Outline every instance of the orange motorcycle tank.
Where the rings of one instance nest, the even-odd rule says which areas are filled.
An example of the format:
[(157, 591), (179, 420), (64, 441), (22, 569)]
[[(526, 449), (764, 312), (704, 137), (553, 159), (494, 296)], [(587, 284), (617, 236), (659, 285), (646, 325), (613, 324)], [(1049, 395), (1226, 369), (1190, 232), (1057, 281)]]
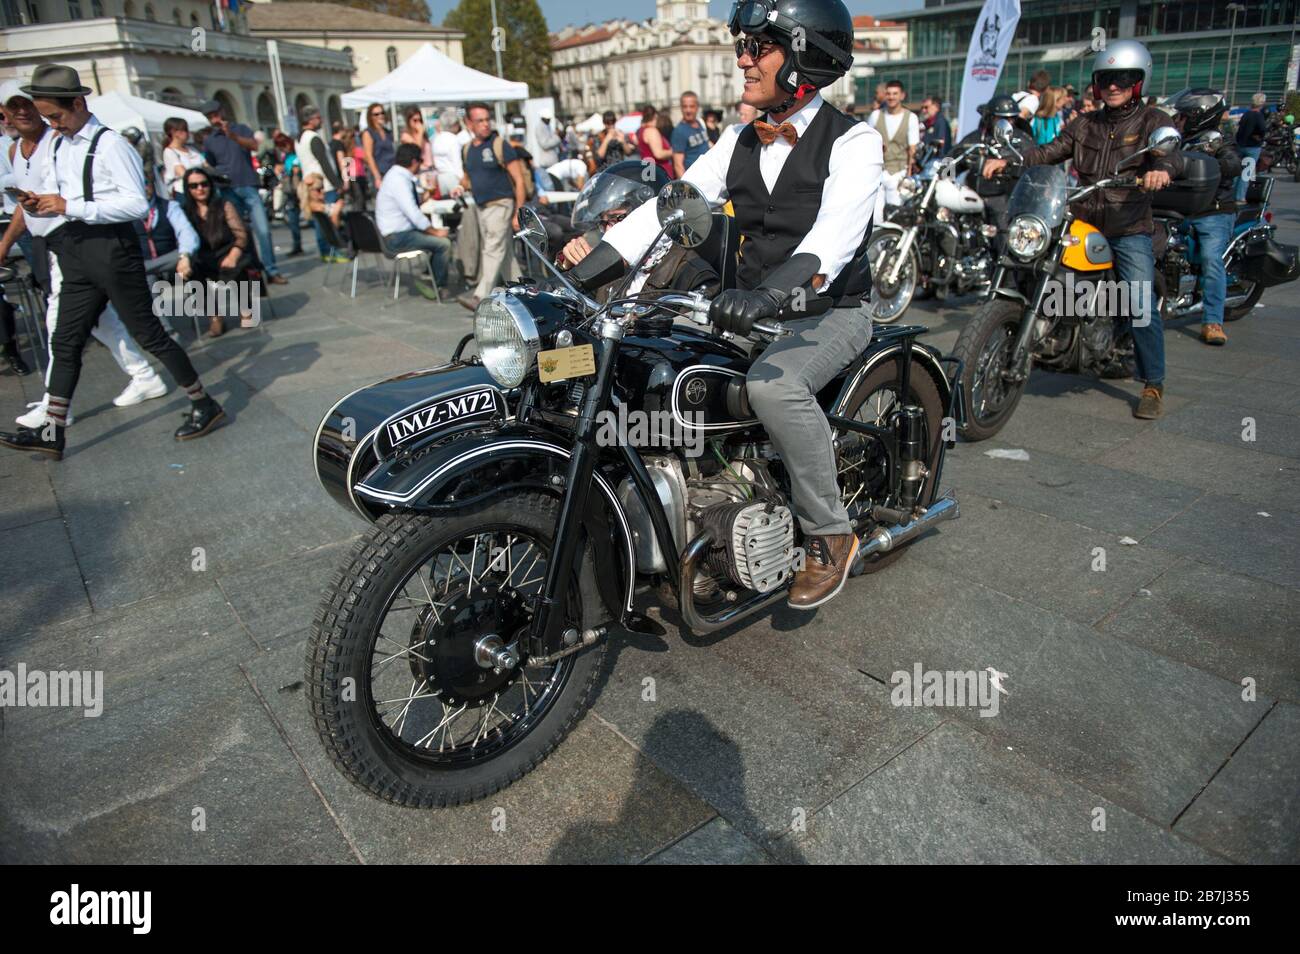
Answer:
[(1070, 224), (1069, 235), (1072, 240), (1065, 248), (1060, 261), (1065, 267), (1082, 272), (1107, 270), (1112, 266), (1112, 253), (1108, 242), (1096, 227), (1077, 219)]

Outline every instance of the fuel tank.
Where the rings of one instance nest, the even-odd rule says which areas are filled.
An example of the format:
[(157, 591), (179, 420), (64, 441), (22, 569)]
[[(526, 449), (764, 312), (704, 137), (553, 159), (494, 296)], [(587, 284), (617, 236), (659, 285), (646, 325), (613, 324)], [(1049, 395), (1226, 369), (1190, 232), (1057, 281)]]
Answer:
[(615, 376), (615, 400), (628, 408), (649, 412), (660, 425), (658, 439), (630, 430), (628, 441), (632, 446), (666, 446), (675, 436), (674, 444), (696, 443), (701, 435), (711, 437), (743, 430), (757, 423), (744, 397), (744, 378), (752, 362), (746, 350), (724, 339), (684, 325), (643, 323), (623, 339)]

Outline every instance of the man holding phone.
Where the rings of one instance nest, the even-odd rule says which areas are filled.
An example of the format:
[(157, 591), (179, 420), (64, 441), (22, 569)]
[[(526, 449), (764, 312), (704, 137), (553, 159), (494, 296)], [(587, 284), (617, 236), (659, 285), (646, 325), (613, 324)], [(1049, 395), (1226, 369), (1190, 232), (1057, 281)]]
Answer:
[(154, 311), (134, 222), (147, 213), (142, 167), (134, 148), (90, 113), (85, 98), (93, 90), (82, 85), (78, 73), (70, 67), (52, 64), (37, 67), (29, 84), (20, 88), (59, 135), (52, 140), (51, 157), (40, 192), (28, 191), (20, 200), (25, 218), (62, 216), (66, 219), (45, 237), (57, 258), (62, 277), (60, 315), (51, 341), (52, 365), (49, 376), (47, 421), (40, 429), (21, 427), (14, 433), (0, 433), (0, 446), (41, 453), (62, 460), (68, 411), (80, 375), (83, 349), (105, 306), (111, 301), (133, 337), (165, 366), (192, 401), (186, 422), (173, 434), (177, 441), (204, 436), (226, 419), (221, 407), (208, 395), (186, 353), (167, 335)]

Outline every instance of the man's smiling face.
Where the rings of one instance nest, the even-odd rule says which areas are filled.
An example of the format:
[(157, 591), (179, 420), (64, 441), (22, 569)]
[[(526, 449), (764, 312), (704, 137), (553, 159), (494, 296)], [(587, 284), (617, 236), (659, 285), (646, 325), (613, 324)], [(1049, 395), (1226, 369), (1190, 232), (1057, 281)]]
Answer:
[[(741, 101), (763, 110), (778, 103), (785, 97), (778, 87), (776, 77), (784, 62), (784, 52), (779, 46), (761, 38), (754, 38), (757, 42), (757, 56), (753, 55), (751, 48), (744, 49), (736, 61), (744, 77), (744, 86)], [(752, 38), (746, 37), (746, 42)]]

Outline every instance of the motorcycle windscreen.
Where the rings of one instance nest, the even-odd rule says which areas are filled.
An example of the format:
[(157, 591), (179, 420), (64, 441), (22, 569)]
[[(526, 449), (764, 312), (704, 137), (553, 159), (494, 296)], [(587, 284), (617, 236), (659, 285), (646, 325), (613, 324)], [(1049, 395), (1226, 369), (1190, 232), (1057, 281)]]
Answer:
[(1042, 165), (1031, 167), (1025, 170), (1018, 181), (1009, 201), (1008, 208), (1009, 221), (1019, 215), (1032, 215), (1041, 220), (1050, 230), (1059, 225), (1063, 220), (1066, 209), (1066, 199), (1068, 192), (1068, 177), (1063, 165)]

